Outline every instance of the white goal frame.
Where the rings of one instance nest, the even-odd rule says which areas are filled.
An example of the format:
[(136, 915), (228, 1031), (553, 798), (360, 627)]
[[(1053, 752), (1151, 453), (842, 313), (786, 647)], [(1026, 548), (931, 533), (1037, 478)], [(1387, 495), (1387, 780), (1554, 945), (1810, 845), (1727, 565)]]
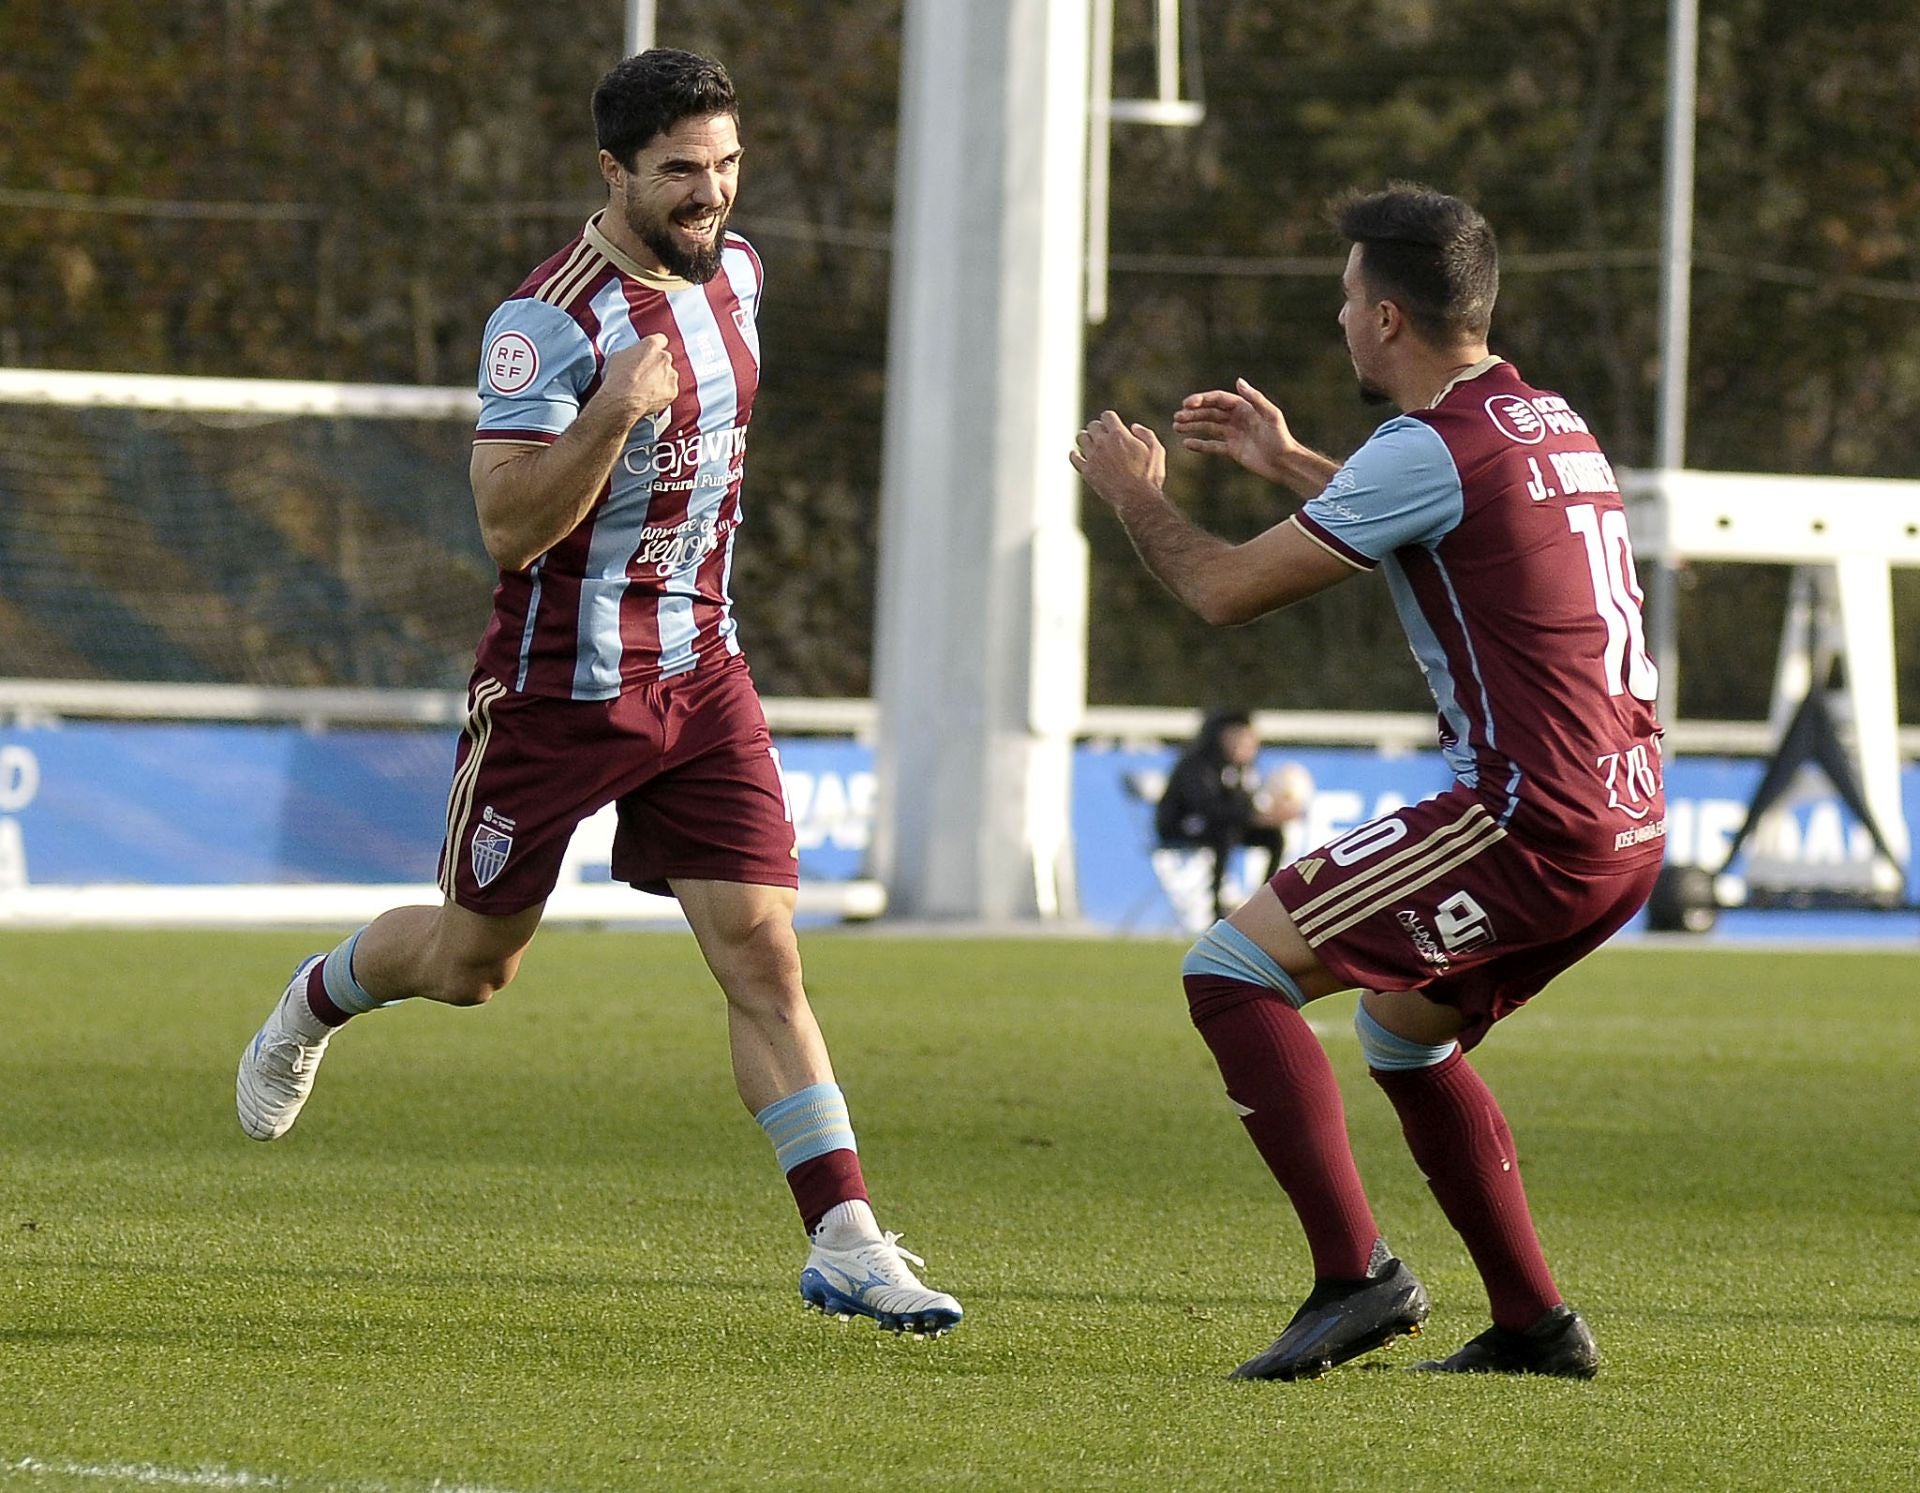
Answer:
[(1836, 614), (1822, 623), (1789, 613), (1780, 649), (1769, 724), (1775, 743), (1816, 680), (1816, 663), (1838, 657), (1843, 663), (1843, 686), (1856, 762), (1867, 806), (1903, 871), (1912, 845), (1900, 793), (1901, 731), (1899, 726), (1891, 576), (1893, 566), (1920, 566), (1920, 481), (1675, 470), (1624, 472), (1630, 528), (1638, 556), (1668, 567), (1692, 560), (1814, 567)]

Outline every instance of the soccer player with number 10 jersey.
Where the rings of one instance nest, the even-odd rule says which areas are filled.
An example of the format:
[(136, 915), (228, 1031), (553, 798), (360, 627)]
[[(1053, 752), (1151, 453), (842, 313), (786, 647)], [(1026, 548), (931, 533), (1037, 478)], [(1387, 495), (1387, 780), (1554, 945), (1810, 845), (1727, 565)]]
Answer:
[(1588, 1324), (1562, 1300), (1535, 1234), (1506, 1118), (1465, 1056), (1493, 1026), (1618, 930), (1644, 904), (1659, 870), (1665, 831), (1653, 665), (1648, 659), (1623, 505), (1607, 459), (1567, 400), (1528, 383), (1486, 346), (1499, 275), (1493, 233), (1479, 213), (1458, 199), (1404, 182), (1336, 204), (1336, 226), (1349, 245), (1339, 319), (1363, 397), (1400, 409), (1343, 465), (1298, 442), (1281, 411), (1248, 383), (1189, 396), (1172, 422), (1187, 451), (1226, 457), (1308, 501), (1291, 517), (1235, 545), (1192, 524), (1164, 496), (1165, 452), (1152, 431), (1106, 412), (1083, 430), (1069, 459), (1124, 526), (1148, 569), (1207, 622), (1236, 625), (1378, 568), (1434, 697), (1453, 786), (1303, 855), (1196, 942), (1182, 965), (1190, 1011), (1253, 1142), (1293, 1205), (1306, 1235), (1317, 1281), (1278, 1339), (1234, 1371), (1244, 1379), (1306, 1379), (1417, 1329), (1430, 1310), (1425, 1287), (1383, 1241), (1358, 1175), (1331, 1066), (1300, 1010), (1323, 995), (1359, 987), (1356, 1027), (1371, 1074), (1397, 1111), (1408, 1146), (1486, 1283), (1493, 1326), (1426, 1370), (1592, 1377), (1600, 1360)]

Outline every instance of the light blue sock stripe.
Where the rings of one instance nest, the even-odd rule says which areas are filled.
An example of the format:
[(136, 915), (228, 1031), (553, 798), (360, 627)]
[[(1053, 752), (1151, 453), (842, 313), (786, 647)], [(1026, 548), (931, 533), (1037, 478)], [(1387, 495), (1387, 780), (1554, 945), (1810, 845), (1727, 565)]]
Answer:
[(805, 1088), (764, 1108), (754, 1117), (775, 1147), (777, 1161), (783, 1171), (836, 1149), (858, 1151), (844, 1095), (836, 1083), (821, 1083)]
[(365, 930), (364, 926), (340, 944), (326, 959), (323, 966), (323, 983), (328, 999), (341, 1010), (356, 1015), (379, 1009), (384, 1003), (371, 996), (359, 983), (352, 970), (353, 952), (361, 935)]
[(1210, 974), (1271, 988), (1279, 993), (1297, 1010), (1305, 1005), (1305, 997), (1297, 983), (1266, 951), (1228, 922), (1220, 920), (1197, 939), (1183, 960), (1182, 975)]
[(1448, 1057), (1457, 1045), (1452, 1041), (1436, 1046), (1423, 1045), (1392, 1033), (1369, 1014), (1363, 1002), (1357, 1007), (1354, 1023), (1363, 1053), (1370, 1067), (1379, 1071), (1408, 1071), (1437, 1065)]

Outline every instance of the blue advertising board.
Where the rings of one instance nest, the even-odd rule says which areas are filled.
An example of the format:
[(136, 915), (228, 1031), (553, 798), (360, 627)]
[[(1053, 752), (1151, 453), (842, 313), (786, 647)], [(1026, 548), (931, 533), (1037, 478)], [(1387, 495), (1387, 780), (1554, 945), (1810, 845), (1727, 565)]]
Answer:
[[(443, 731), (396, 728), (313, 732), (293, 725), (90, 723), (0, 730), (0, 886), (89, 884), (224, 885), (323, 883), (431, 883), (435, 880), (456, 738)], [(795, 817), (804, 877), (844, 881), (860, 874), (874, 802), (870, 752), (848, 741), (796, 738), (780, 742), (782, 765)], [(570, 859), (584, 877), (606, 878), (611, 814), (584, 827)]]
[[(189, 885), (433, 882), (454, 740), (446, 732), (399, 728), (313, 732), (293, 725), (162, 725), (139, 723), (72, 723), (0, 730), (0, 886), (111, 884)], [(1081, 909), (1088, 922), (1143, 932), (1176, 932), (1182, 926), (1180, 868), (1154, 856), (1150, 796), (1174, 758), (1173, 749), (1123, 750), (1088, 744), (1076, 752), (1073, 810)], [(875, 799), (871, 750), (853, 740), (790, 736), (778, 742), (806, 880), (833, 882), (862, 876)], [(1301, 851), (1446, 785), (1447, 771), (1437, 752), (1268, 748), (1260, 766), (1298, 763), (1314, 785), (1304, 819), (1289, 831), (1288, 851)], [(1670, 861), (1719, 868), (1764, 766), (1755, 759), (1682, 757), (1667, 763)], [(1777, 828), (1771, 849), (1812, 867), (1866, 855), (1866, 834), (1831, 794), (1794, 803)], [(611, 814), (577, 837), (569, 874), (605, 880)], [(1920, 826), (1920, 769), (1902, 773), (1908, 824)], [(1234, 875), (1255, 885), (1263, 867), (1241, 863)]]

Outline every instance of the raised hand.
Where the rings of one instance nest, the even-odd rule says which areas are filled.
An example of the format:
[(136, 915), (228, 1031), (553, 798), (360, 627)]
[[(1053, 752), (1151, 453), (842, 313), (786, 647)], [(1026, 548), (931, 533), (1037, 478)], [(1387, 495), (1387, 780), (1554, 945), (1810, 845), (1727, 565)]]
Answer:
[(1247, 470), (1276, 483), (1286, 483), (1286, 460), (1300, 449), (1280, 409), (1244, 379), (1238, 379), (1234, 391), (1214, 390), (1188, 395), (1173, 417), (1174, 432), (1188, 452), (1227, 456)]
[(1078, 437), (1068, 459), (1096, 494), (1111, 506), (1119, 507), (1130, 492), (1160, 492), (1165, 479), (1166, 453), (1153, 430), (1141, 424), (1128, 425), (1110, 409), (1088, 424)]

